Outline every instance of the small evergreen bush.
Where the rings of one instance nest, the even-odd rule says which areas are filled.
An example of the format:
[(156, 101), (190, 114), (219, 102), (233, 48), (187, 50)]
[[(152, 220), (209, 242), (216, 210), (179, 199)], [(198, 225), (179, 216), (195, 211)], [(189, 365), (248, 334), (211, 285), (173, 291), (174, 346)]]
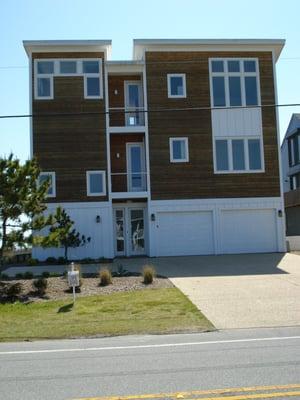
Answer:
[(45, 294), (48, 284), (48, 282), (46, 278), (38, 278), (33, 281), (33, 285), (34, 287), (37, 291), (40, 296), (43, 296)]

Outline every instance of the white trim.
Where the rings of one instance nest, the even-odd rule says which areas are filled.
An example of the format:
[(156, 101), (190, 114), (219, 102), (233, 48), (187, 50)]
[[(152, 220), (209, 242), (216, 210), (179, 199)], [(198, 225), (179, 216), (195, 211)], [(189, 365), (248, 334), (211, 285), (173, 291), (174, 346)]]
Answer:
[(157, 51), (166, 52), (219, 52), (234, 51), (238, 52), (243, 51), (263, 52), (265, 51), (274, 52), (276, 56), (276, 60), (278, 59), (285, 43), (285, 40), (279, 39), (134, 39), (133, 44), (133, 59), (138, 60), (143, 59), (145, 52), (159, 52)]
[[(219, 57), (208, 58), (209, 66), (209, 71), (210, 93), (210, 101), (211, 107), (215, 109), (227, 107), (235, 108), (244, 107), (252, 107), (250, 108), (260, 107), (261, 103), (260, 79), (259, 70), (259, 59), (254, 57), (225, 57), (227, 58)], [(220, 77), (224, 78), (225, 94), (225, 105), (219, 106), (214, 105), (213, 88), (213, 77)], [(229, 78), (231, 77), (239, 77), (241, 86), (241, 104), (236, 106), (231, 106), (230, 103)], [(248, 77), (256, 77), (257, 105), (251, 105), (247, 106), (246, 103), (245, 78)], [(228, 61), (239, 61), (240, 72), (229, 72), (227, 64)], [(223, 61), (224, 71), (222, 72), (212, 72), (212, 61)], [(255, 72), (244, 72), (244, 61), (254, 61), (256, 70)]]
[(42, 175), (46, 175), (51, 177), (51, 184), (49, 188), (49, 189), (52, 188), (52, 194), (47, 194), (46, 197), (48, 198), (52, 198), (56, 197), (56, 173), (52, 171), (41, 171), (39, 176), (39, 180)]
[[(217, 137), (213, 138), (213, 156), (214, 170), (214, 174), (226, 174), (259, 173), (264, 173), (265, 171), (264, 155), (263, 142), (262, 137), (258, 136), (236, 136), (232, 137)], [(243, 140), (244, 144), (244, 150), (245, 170), (234, 170), (233, 167), (232, 142), (232, 140)], [(249, 169), (249, 152), (248, 141), (250, 140), (259, 140), (260, 146), (261, 169)], [(228, 161), (229, 169), (227, 170), (218, 170), (217, 167), (216, 142), (218, 140), (227, 141), (228, 157)]]
[[(144, 125), (145, 123), (144, 129), (145, 135), (144, 133), (145, 141), (145, 150), (146, 166), (147, 188), (147, 196), (149, 200), (151, 197), (150, 168), (149, 143), (149, 139), (148, 118), (148, 112), (144, 113)], [(146, 65), (144, 65), (143, 69), (143, 73), (142, 77), (143, 81), (143, 88), (144, 104), (145, 110), (148, 110), (147, 91), (147, 84), (146, 69)], [(150, 237), (147, 239), (150, 240)]]
[[(280, 145), (280, 134), (279, 119), (279, 115), (278, 108), (275, 106), (276, 125), (277, 137), (278, 158), (279, 168), (280, 192), (281, 204), (282, 218), (283, 222), (281, 231), (278, 227), (278, 238), (282, 238), (282, 245), (281, 247), (282, 251), (286, 251), (286, 227), (285, 210), (284, 203), (283, 176), (282, 161)], [(278, 104), (277, 80), (276, 71), (276, 57), (273, 49), (272, 53), (273, 71), (273, 80), (275, 99), (275, 104)]]
[(144, 198), (148, 198), (148, 196), (149, 196), (147, 191), (143, 191), (145, 192), (112, 192), (111, 194), (111, 198), (114, 199), (127, 199)]
[[(170, 162), (173, 163), (185, 163), (189, 162), (189, 150), (188, 137), (170, 137), (169, 140), (170, 159)], [(185, 148), (185, 158), (179, 159), (174, 159), (173, 152), (173, 142), (175, 141), (179, 141), (184, 142)]]
[[(185, 98), (187, 97), (186, 90), (186, 74), (184, 73), (170, 73), (172, 74), (167, 74), (167, 84), (168, 98)], [(176, 78), (182, 78), (183, 92), (183, 94), (181, 95), (175, 95), (171, 93), (171, 80), (173, 77)]]
[[(86, 176), (87, 192), (87, 196), (105, 196), (106, 194), (106, 175), (104, 170), (89, 170), (91, 171), (86, 171)], [(103, 191), (101, 192), (91, 192), (90, 189), (90, 175), (96, 175), (98, 174), (102, 175), (102, 179)]]
[[(33, 81), (32, 76), (34, 72), (33, 73), (32, 66), (32, 57), (30, 54), (29, 59), (29, 111), (30, 115), (32, 115), (33, 103)], [(30, 142), (30, 159), (33, 159), (34, 154), (33, 153), (33, 119), (29, 117)]]
[(109, 120), (109, 113), (108, 115), (109, 108), (109, 104), (108, 83), (108, 72), (106, 64), (104, 64), (104, 82), (105, 107), (106, 115), (105, 113), (106, 131), (106, 146), (107, 168), (107, 176), (108, 192), (108, 196), (110, 203), (111, 201), (111, 190), (112, 192), (111, 183), (111, 162), (110, 141)]
[[(114, 134), (135, 133), (143, 133), (146, 131), (146, 127), (144, 126), (122, 126), (120, 127), (108, 127), (108, 132)], [(146, 112), (145, 114), (147, 114)]]

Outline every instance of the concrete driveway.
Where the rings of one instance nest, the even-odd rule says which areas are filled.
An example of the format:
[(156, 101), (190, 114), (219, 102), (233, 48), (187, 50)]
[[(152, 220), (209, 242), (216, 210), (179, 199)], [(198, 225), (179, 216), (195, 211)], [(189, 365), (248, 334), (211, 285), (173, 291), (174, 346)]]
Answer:
[(169, 277), (175, 286), (188, 296), (193, 303), (197, 306), (216, 327), (220, 329), (238, 328), (300, 326), (300, 255), (273, 253), (271, 254), (260, 254), (182, 257), (168, 257), (162, 258), (121, 260), (122, 264), (130, 269), (134, 269), (146, 262), (154, 264), (158, 272)]

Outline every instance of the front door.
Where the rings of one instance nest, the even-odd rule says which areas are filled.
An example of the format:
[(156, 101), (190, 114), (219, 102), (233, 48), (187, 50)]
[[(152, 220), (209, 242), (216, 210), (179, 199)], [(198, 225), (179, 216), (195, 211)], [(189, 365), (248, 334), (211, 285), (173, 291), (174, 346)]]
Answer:
[(137, 192), (146, 190), (145, 183), (146, 182), (145, 169), (144, 147), (143, 143), (126, 143), (127, 173), (127, 184), (128, 192)]
[(136, 126), (143, 125), (143, 112), (139, 111), (143, 108), (143, 100), (142, 85), (140, 81), (125, 81), (125, 112), (126, 126)]
[(115, 252), (116, 256), (128, 256), (141, 255), (145, 254), (145, 208), (139, 207), (116, 207), (114, 210), (114, 232)]

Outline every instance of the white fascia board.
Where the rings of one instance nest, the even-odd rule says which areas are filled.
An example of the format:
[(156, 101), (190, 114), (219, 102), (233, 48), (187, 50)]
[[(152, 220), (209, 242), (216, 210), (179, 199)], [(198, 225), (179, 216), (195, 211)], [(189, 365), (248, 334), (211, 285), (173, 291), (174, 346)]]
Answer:
[(135, 61), (130, 60), (132, 61), (106, 61), (105, 63), (107, 70), (109, 74), (123, 74), (121, 73), (130, 74), (143, 73), (144, 61), (137, 60), (139, 61), (133, 60)]
[(133, 46), (133, 59), (143, 59), (145, 51), (270, 51), (274, 51), (275, 56), (277, 61), (285, 44), (285, 39), (135, 39)]
[(109, 59), (111, 57), (111, 53), (112, 41), (110, 40), (36, 40), (30, 41), (24, 40), (23, 45), (29, 58), (33, 52), (89, 52), (87, 51), (96, 52), (105, 52), (105, 59)]

